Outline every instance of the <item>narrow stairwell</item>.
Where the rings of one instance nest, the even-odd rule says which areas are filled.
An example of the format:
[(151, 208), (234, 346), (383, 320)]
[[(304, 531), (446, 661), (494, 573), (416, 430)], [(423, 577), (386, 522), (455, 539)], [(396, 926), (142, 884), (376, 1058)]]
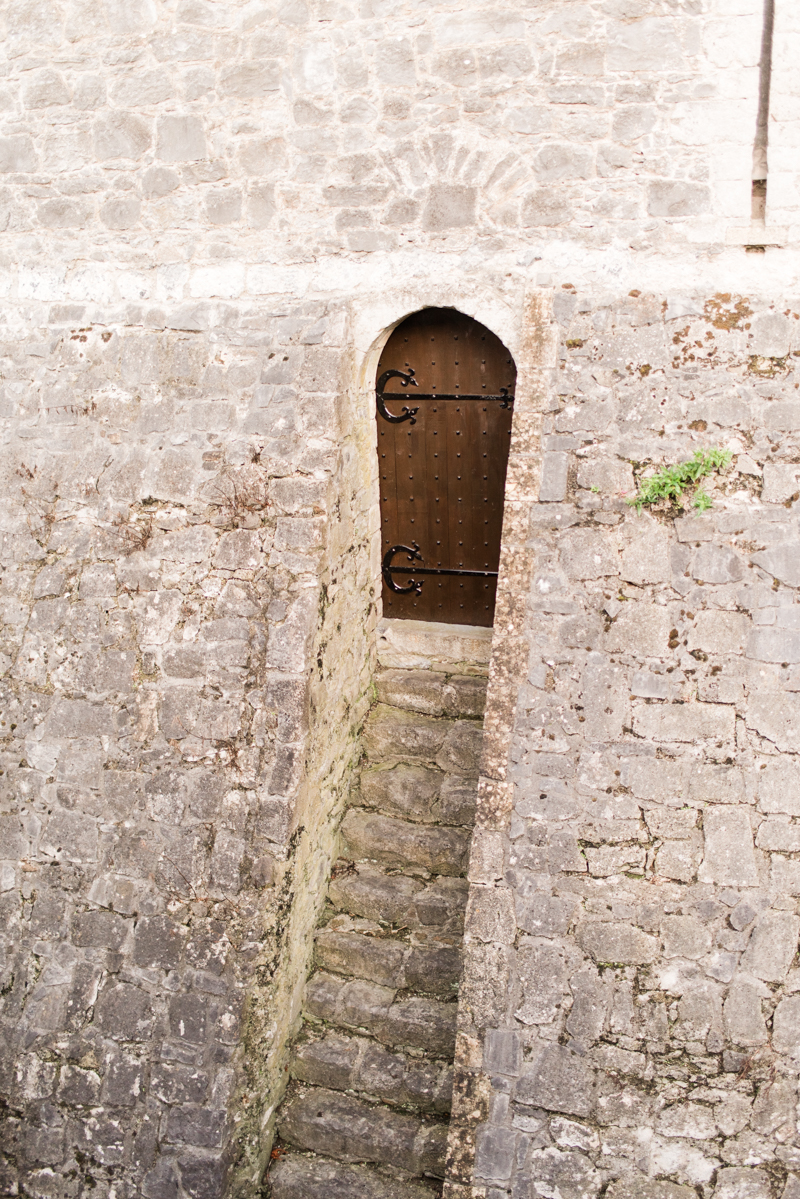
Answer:
[(278, 1118), (277, 1156), (268, 1175), (267, 1193), (274, 1199), (433, 1199), (441, 1194), (451, 1094), (457, 997), (469, 843), (474, 816), (486, 680), (477, 675), (383, 668), (376, 677), (378, 700), (364, 727), (362, 768), (342, 824), (342, 855), (335, 866), (316, 943), (315, 968), (306, 986), (302, 1028), (291, 1059), (291, 1080)]

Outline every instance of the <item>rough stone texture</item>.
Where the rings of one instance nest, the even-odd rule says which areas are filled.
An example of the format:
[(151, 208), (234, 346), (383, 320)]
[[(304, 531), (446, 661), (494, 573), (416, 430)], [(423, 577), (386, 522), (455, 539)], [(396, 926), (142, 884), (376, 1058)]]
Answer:
[[(450, 1199), (617, 1194), (796, 1195), (798, 1166), (788, 1091), (797, 1082), (795, 923), (800, 896), (798, 554), (798, 59), (800, 8), (777, 0), (765, 231), (749, 230), (762, 0), (396, 2), (19, 0), (8, 8), (0, 105), (2, 380), (0, 909), (7, 929), (1, 953), (3, 1190), (29, 1195), (252, 1196), (269, 1148), (286, 1055), (365, 707), (376, 640), (396, 670), (464, 671), (425, 659), (440, 633), (421, 627), (413, 653), (376, 628), (380, 579), (372, 384), (387, 331), (422, 304), (451, 305), (478, 317), (503, 338), (519, 367), (493, 656), (479, 792), (437, 772), (474, 767), (476, 746), (455, 735), (409, 767), (434, 786), (429, 810), (406, 776), (361, 792), (371, 813), (461, 830), (477, 819), (449, 1187)], [(465, 881), (390, 874), (376, 864), (334, 880), (334, 893), (355, 915), (458, 941)], [(624, 502), (645, 470), (724, 445), (736, 458), (707, 515), (636, 517)], [(513, 1077), (557, 1044), (597, 1075), (596, 1107), (589, 1117), (515, 1104)], [(387, 1195), (385, 1182), (343, 1164), (309, 1177), (307, 1193)], [(418, 746), (448, 721), (475, 715), (443, 701), (419, 710)], [(499, 1044), (508, 1070), (487, 1072)], [(389, 1195), (420, 1187), (391, 1178)]]
[[(533, 560), (527, 592), (517, 600), (511, 571), (502, 582), (499, 606), (524, 603), (525, 665), (506, 666), (507, 647), (497, 637), (490, 670), (477, 833), (473, 841), (450, 1143), (450, 1194), (468, 1187), (521, 1195), (563, 1192), (595, 1196), (610, 1181), (609, 1195), (771, 1195), (794, 1185), (798, 1080), (798, 858), (794, 560), (796, 555), (795, 433), (773, 433), (766, 406), (796, 389), (791, 359), (766, 382), (746, 345), (750, 301), (718, 296), (671, 321), (669, 305), (634, 294), (606, 316), (577, 290), (553, 304), (561, 341), (549, 390), (542, 390), (542, 442), (573, 455), (564, 497), (531, 496), (526, 520)], [(614, 486), (617, 475), (588, 469), (615, 459), (660, 463), (688, 458), (699, 432), (743, 455), (746, 429), (751, 460), (713, 483), (714, 507), (704, 516), (632, 513)], [(683, 338), (719, 347), (689, 360)], [(613, 419), (584, 416), (601, 397)], [(646, 372), (618, 369), (623, 360), (650, 364)], [(502, 743), (490, 730), (506, 720)], [(647, 392), (632, 377), (653, 379)]]
[(310, 1162), (293, 1157), (279, 1162), (271, 1172), (272, 1199), (430, 1199), (434, 1193), (430, 1188), (398, 1179), (382, 1177), (366, 1169), (341, 1164), (332, 1161), (314, 1160)]
[[(293, 1194), (286, 1179), (307, 1179), (308, 1195), (314, 1195), (320, 1157), (371, 1164), (378, 1173), (351, 1179), (354, 1197), (371, 1176), (378, 1195), (387, 1170), (399, 1178), (443, 1178), (448, 1127), (442, 1118), (450, 1113), (462, 920), (466, 900), (467, 830), (445, 824), (442, 799), (450, 782), (474, 793), (478, 780), (454, 770), (474, 765), (471, 732), (480, 735), (479, 719), (432, 720), (428, 714), (450, 710), (455, 717), (482, 711), (486, 681), (427, 670), (412, 673), (390, 670), (377, 673), (376, 690), (381, 701), (371, 712), (361, 737), (367, 755), (340, 830), (342, 855), (334, 868), (324, 920), (316, 939), (316, 970), (307, 984), (304, 999), (304, 1027), (291, 1059), (292, 1083), (278, 1115), (278, 1133), (289, 1156), (268, 1174), (274, 1195)], [(434, 765), (448, 741), (450, 774)], [(373, 808), (402, 812), (404, 819), (377, 814)]]

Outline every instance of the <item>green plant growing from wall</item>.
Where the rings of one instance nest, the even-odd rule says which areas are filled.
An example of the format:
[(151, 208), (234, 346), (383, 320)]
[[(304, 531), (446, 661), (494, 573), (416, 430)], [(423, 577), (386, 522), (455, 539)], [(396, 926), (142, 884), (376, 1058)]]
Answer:
[(733, 456), (731, 451), (716, 448), (697, 450), (689, 461), (664, 467), (654, 474), (641, 480), (637, 494), (626, 502), (640, 513), (645, 506), (651, 506), (666, 501), (676, 507), (686, 507), (685, 493), (694, 487), (691, 505), (699, 512), (707, 511), (712, 505), (712, 499), (705, 490), (698, 486), (700, 480), (715, 472), (721, 473), (729, 467)]

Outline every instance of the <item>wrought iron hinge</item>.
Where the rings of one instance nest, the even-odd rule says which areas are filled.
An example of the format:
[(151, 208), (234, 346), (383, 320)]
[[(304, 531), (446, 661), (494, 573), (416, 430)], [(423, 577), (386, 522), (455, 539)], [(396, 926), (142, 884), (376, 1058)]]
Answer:
[(408, 556), (409, 563), (424, 561), (417, 543), (413, 542), (411, 546), (397, 545), (390, 547), (384, 555), (382, 562), (382, 574), (388, 588), (395, 593), (402, 594), (413, 592), (420, 595), (424, 580), (410, 578), (408, 586), (402, 587), (396, 584), (392, 578), (393, 573), (430, 575), (487, 578), (498, 578), (498, 572), (448, 568), (408, 567), (393, 564), (392, 560), (395, 554), (405, 552)]
[(418, 386), (414, 369), (410, 368), (406, 373), (396, 370), (388, 370), (381, 375), (376, 384), (376, 404), (378, 411), (383, 418), (392, 423), (399, 423), (409, 420), (412, 425), (416, 423), (416, 413), (420, 411), (418, 407), (411, 408), (404, 406), (401, 414), (390, 413), (386, 406), (384, 393), (384, 388), (389, 379), (395, 377), (400, 379), (403, 386)]

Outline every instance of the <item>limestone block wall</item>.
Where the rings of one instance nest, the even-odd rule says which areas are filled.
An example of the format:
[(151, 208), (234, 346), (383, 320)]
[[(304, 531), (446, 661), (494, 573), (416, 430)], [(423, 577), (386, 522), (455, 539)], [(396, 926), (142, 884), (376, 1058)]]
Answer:
[[(2, 1094), (10, 1106), (3, 1187), (24, 1194), (170, 1197), (253, 1191), (270, 1140), (285, 1045), (365, 704), (376, 621), (377, 521), (370, 374), (387, 329), (422, 304), (451, 304), (487, 323), (505, 341), (520, 367), (482, 803), (487, 840), (475, 841), (475, 905), (496, 891), (504, 913), (480, 952), (495, 965), (485, 988), (467, 981), (453, 1186), (472, 1187), (475, 1127), (487, 1123), (487, 1078), (499, 1076), (483, 1032), (526, 1037), (533, 1063), (533, 1028), (566, 1050), (568, 993), (545, 1025), (515, 1021), (520, 1003), (495, 982), (520, 954), (518, 974), (536, 979), (538, 943), (529, 917), (510, 920), (512, 890), (522, 904), (549, 875), (535, 856), (536, 804), (558, 793), (554, 839), (578, 837), (557, 950), (595, 979), (579, 913), (593, 922), (605, 911), (591, 904), (665, 888), (671, 904), (687, 889), (721, 905), (703, 926), (723, 955), (751, 924), (726, 926), (722, 893), (740, 889), (758, 917), (792, 912), (759, 884), (723, 882), (705, 848), (742, 832), (742, 813), (768, 821), (752, 833), (790, 879), (791, 849), (773, 849), (769, 829), (791, 829), (791, 812), (763, 808), (759, 781), (792, 760), (795, 253), (793, 138), (797, 22), (778, 0), (773, 178), (767, 217), (789, 229), (789, 247), (752, 256), (726, 243), (729, 227), (747, 225), (757, 95), (761, 0), (498, 0), (487, 4), (398, 0), (15, 0), (2, 13), (3, 81), (0, 83), (0, 420), (2, 420)], [(737, 486), (724, 484), (701, 528), (635, 521), (622, 495), (642, 466), (723, 442), (737, 453)], [(477, 1193), (526, 1187), (537, 1132), (535, 1112), (492, 1106), (492, 1126), (524, 1155), (504, 1175), (481, 1131)], [(669, 952), (655, 917), (639, 929), (651, 963), (598, 959), (605, 985), (622, 970), (643, 996)], [(534, 789), (533, 747), (545, 738), (559, 787)], [(763, 978), (746, 958), (765, 1021), (785, 982)], [(634, 810), (697, 811), (694, 824), (648, 824)], [(709, 716), (697, 757), (685, 730), (687, 704)], [(687, 780), (695, 760), (731, 789), (708, 794)], [(653, 1149), (646, 1169), (682, 1179), (692, 1172)], [(641, 1091), (653, 1096), (647, 1056), (626, 1058)], [(622, 798), (617, 817), (586, 815), (581, 804)], [(743, 578), (706, 577), (721, 552)], [(736, 1037), (697, 1060), (750, 1052)], [(643, 1011), (684, 1009), (666, 988)], [(653, 1120), (649, 1145), (682, 1146)], [(781, 1123), (753, 1133), (779, 1153)], [(592, 1158), (589, 1191), (617, 1148)], [(650, 796), (633, 777), (675, 778)], [(723, 1161), (722, 1148), (697, 1148), (704, 1162)]]
[[(2, 290), (23, 304), (37, 300), (74, 306), (66, 322), (87, 324), (87, 312), (154, 315), (182, 330), (204, 326), (203, 299), (304, 295), (313, 279), (346, 294), (354, 291), (367, 254), (372, 278), (400, 277), (423, 251), (479, 254), (473, 265), (527, 252), (529, 266), (543, 237), (605, 250), (619, 236), (635, 250), (725, 243), (727, 226), (748, 222), (762, 17), (762, 0), (722, 0), (519, 4), (518, 0), (463, 5), (365, 0), (353, 4), (298, 0), (210, 3), (201, 0), (14, 0), (6, 15), (7, 64), (0, 101), (0, 224), (7, 235)], [(780, 3), (781, 61), (793, 59), (796, 30)], [(787, 80), (775, 96), (780, 124), (793, 120)]]
[[(542, 459), (538, 500), (526, 504), (528, 571), (520, 581), (508, 559), (500, 610), (512, 636), (505, 646), (497, 633), (488, 705), (497, 733), (487, 753), (472, 858), (449, 1194), (488, 1197), (560, 1194), (631, 1196), (792, 1196), (800, 1186), (797, 1131), (800, 850), (798, 835), (797, 511), (800, 306), (788, 300), (781, 310), (731, 294), (702, 297), (633, 292), (624, 298), (565, 286), (552, 297), (558, 353), (538, 355)], [(639, 516), (626, 503), (647, 466), (678, 461), (708, 445), (726, 446), (735, 454), (732, 470), (712, 483), (713, 509), (673, 518), (665, 509)], [(525, 422), (518, 422), (511, 456), (526, 454)]]
[(3, 763), (0, 847), (3, 925), (2, 986), (5, 1187), (68, 1194), (71, 1176), (116, 1194), (217, 1193), (232, 1161), (251, 1190), (270, 1142), (262, 1126), (282, 1089), (284, 1041), (297, 1013), (313, 927), (370, 682), (370, 631), (377, 620), (369, 555), (374, 522), (367, 422), (354, 419), (346, 386), (348, 359), (343, 312), (316, 304), (278, 318), (262, 315), (256, 335), (241, 326), (206, 335), (53, 324), (2, 344), (6, 405), (2, 472)]

